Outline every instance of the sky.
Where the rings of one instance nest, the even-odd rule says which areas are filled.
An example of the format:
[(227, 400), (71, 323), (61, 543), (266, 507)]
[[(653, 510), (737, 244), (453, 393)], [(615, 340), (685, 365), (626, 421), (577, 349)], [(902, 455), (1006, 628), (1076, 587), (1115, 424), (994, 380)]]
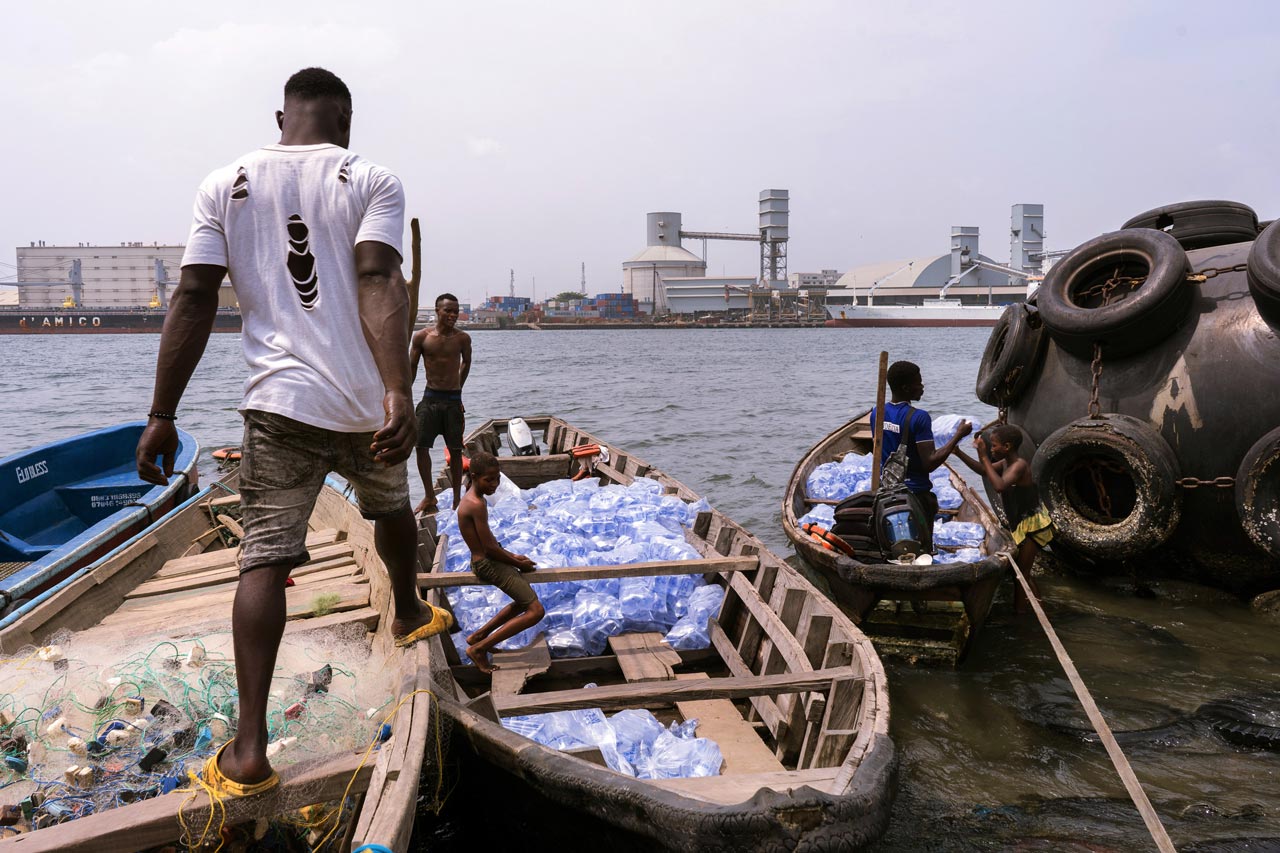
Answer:
[[(545, 297), (577, 287), (584, 262), (589, 294), (621, 289), (621, 263), (644, 247), (647, 211), (681, 211), (686, 230), (754, 231), (759, 190), (785, 187), (791, 196), (790, 272), (813, 271), (947, 252), (952, 225), (978, 225), (983, 255), (1008, 260), (1010, 205), (1043, 203), (1049, 249), (1068, 249), (1151, 207), (1184, 200), (1221, 198), (1250, 203), (1264, 220), (1280, 214), (1280, 8), (1265, 2), (845, 2), (821, 0), (622, 0), (440, 3), (96, 2), (6, 5), (0, 44), (0, 143), (6, 176), (0, 209), (0, 281), (12, 273), (15, 247), (37, 239), (52, 243), (184, 242), (195, 188), (208, 172), (279, 136), (273, 119), (288, 75), (307, 65), (325, 66), (346, 80), (354, 96), (353, 150), (397, 172), (406, 187), (408, 213), (423, 225), (424, 295), (450, 290), (471, 301), (506, 292), (512, 268), (518, 295)], [(753, 275), (759, 268), (753, 244), (711, 243), (708, 274)]]

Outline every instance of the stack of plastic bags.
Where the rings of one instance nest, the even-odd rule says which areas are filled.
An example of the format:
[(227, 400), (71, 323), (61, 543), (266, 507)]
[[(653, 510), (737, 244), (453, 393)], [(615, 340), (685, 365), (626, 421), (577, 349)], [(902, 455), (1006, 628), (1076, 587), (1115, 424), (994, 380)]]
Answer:
[[(653, 479), (638, 478), (629, 486), (601, 486), (595, 479), (548, 481), (531, 490), (520, 490), (503, 477), (503, 484), (490, 499), (489, 522), (497, 540), (510, 552), (527, 555), (541, 568), (690, 560), (701, 556), (683, 537), (698, 513), (709, 508), (704, 499), (689, 505), (678, 497), (664, 494), (662, 485)], [(544, 631), (554, 658), (603, 654), (610, 636), (629, 632), (661, 632), (674, 649), (708, 648), (707, 620), (718, 612), (724, 590), (697, 574), (537, 584), (535, 590), (548, 614), (540, 623), (497, 646), (507, 650), (526, 646)], [(447, 592), (461, 631), (451, 636), (465, 660), (466, 636), (478, 629), (511, 601), (494, 586), (462, 586)], [(459, 533), (455, 514), (449, 507), (452, 497), (447, 491), (438, 496), (441, 508), (437, 518), (438, 529), (449, 536), (446, 571), (469, 571), (471, 553)]]
[(723, 761), (719, 746), (712, 740), (693, 736), (699, 720), (691, 719), (665, 728), (648, 710), (628, 709), (607, 717), (598, 708), (505, 718), (501, 723), (507, 728), (547, 746), (560, 750), (594, 746), (599, 748), (608, 766), (615, 771), (642, 779), (686, 778), (718, 775)]

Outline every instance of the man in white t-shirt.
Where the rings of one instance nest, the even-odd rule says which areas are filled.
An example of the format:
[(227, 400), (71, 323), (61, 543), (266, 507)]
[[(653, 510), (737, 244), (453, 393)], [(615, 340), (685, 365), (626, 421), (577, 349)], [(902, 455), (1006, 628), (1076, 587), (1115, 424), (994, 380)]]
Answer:
[(199, 188), (179, 284), (167, 315), (160, 346), (152, 410), (136, 451), (139, 474), (148, 482), (163, 483), (173, 472), (177, 405), (208, 341), (224, 274), (230, 277), (243, 317), (242, 346), (250, 370), (240, 408), (245, 421), (240, 474), (244, 532), (232, 621), (240, 710), (237, 736), (205, 765), (205, 780), (237, 794), (258, 792), (279, 782), (266, 757), (269, 688), (285, 620), (285, 587), (290, 570), (309, 559), (305, 545), (307, 522), (326, 475), (335, 470), (353, 485), (363, 515), (375, 521), (377, 551), (389, 569), (394, 603), (393, 632), (401, 646), (441, 629), (443, 620), (418, 598), (416, 583), (416, 525), (410, 507), (405, 461), (413, 449), (416, 434), (408, 358), (408, 296), (399, 273), (405, 197), (396, 176), (348, 150), (352, 105), (347, 85), (329, 71), (308, 67), (289, 78), (277, 120), (282, 132), (279, 144), (263, 147), (210, 174)]

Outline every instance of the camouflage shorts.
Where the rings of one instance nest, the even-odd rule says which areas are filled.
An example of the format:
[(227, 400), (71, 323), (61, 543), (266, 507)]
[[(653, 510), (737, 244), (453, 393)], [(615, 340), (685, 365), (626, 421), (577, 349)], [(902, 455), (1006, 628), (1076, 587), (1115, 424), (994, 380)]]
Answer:
[(375, 460), (371, 448), (374, 433), (343, 433), (312, 426), (275, 414), (252, 410), (244, 413), (245, 424), (240, 472), (240, 488), (244, 533), (239, 560), (240, 572), (269, 565), (296, 566), (310, 559), (305, 546), (308, 522), (327, 474), (336, 472), (353, 486), (361, 513), (370, 520), (390, 516), (410, 506), (406, 464), (387, 466)]

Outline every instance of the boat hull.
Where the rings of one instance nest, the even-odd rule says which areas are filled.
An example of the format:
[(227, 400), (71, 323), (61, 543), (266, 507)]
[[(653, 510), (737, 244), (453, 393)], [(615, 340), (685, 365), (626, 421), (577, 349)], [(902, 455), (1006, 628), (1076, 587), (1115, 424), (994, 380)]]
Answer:
[(79, 435), (0, 459), (0, 561), (18, 568), (0, 579), (3, 613), (13, 609), (22, 599), (31, 597), (125, 541), (184, 501), (198, 486), (198, 444), (192, 436), (180, 430), (174, 475), (167, 486), (152, 486), (141, 481), (134, 472), (134, 449), (146, 422), (139, 421)]
[[(60, 309), (2, 308), (0, 312), (0, 334), (109, 334), (158, 333), (162, 331), (167, 311), (160, 309), (137, 309), (133, 310), (111, 309)], [(242, 318), (238, 310), (222, 309), (217, 312), (212, 332), (238, 333), (242, 331)]]
[[(1009, 571), (1008, 561), (997, 554), (1012, 550), (1012, 541), (989, 508), (953, 470), (951, 474), (952, 486), (962, 495), (963, 503), (957, 518), (981, 523), (988, 532), (984, 550), (989, 556), (980, 562), (919, 566), (860, 560), (823, 547), (801, 529), (798, 520), (809, 508), (804, 489), (810, 473), (820, 464), (833, 461), (847, 452), (868, 453), (871, 449), (872, 435), (868, 411), (833, 431), (805, 455), (793, 471), (783, 503), (783, 529), (804, 566), (824, 581), (830, 594), (855, 621), (871, 633), (868, 621), (880, 601), (927, 602), (959, 602), (965, 616), (951, 628), (952, 663), (959, 664), (964, 660), (989, 613), (998, 587)], [(880, 638), (882, 652), (887, 650), (888, 638)]]
[[(740, 527), (714, 510), (699, 515), (686, 539), (707, 557), (759, 555), (754, 582), (744, 574), (707, 574), (715, 582), (726, 582), (725, 606), (711, 628), (712, 650), (679, 653), (690, 675), (655, 684), (674, 684), (722, 658), (739, 660), (727, 666), (731, 675), (751, 677), (757, 669), (775, 672), (792, 666), (773, 660), (760, 644), (767, 637), (812, 647), (808, 654), (813, 666), (826, 666), (843, 653), (862, 674), (861, 708), (849, 754), (835, 766), (810, 764), (767, 774), (732, 774), (700, 779), (640, 780), (544, 746), (505, 728), (482, 707), (486, 694), (470, 699), (457, 678), (471, 667), (453, 667), (454, 677), (438, 677), (441, 711), (453, 720), (477, 756), (518, 783), (559, 806), (589, 815), (626, 840), (624, 848), (702, 851), (757, 849), (863, 850), (884, 832), (895, 794), (898, 758), (888, 731), (887, 685), (882, 667), (867, 638), (797, 572)], [(609, 448), (610, 463), (596, 467), (606, 482), (625, 484), (642, 475), (659, 480), (667, 494), (689, 501), (698, 499), (689, 488), (629, 453), (552, 417), (525, 419), (546, 438), (545, 456), (501, 458), (502, 472), (523, 486), (570, 475), (577, 466), (569, 449), (591, 444)], [(617, 683), (620, 660), (607, 656), (557, 659), (548, 674), (557, 678)], [(505, 421), (485, 424), (466, 438), (469, 451), (497, 451)], [(794, 630), (800, 641), (765, 632), (749, 615), (762, 607), (775, 607), (768, 631)], [(785, 729), (777, 731), (779, 757), (787, 753)], [(451, 644), (432, 638), (438, 652), (448, 658)], [(432, 589), (430, 602), (446, 606), (440, 589)], [(842, 639), (824, 652), (819, 646), (826, 637)], [(712, 795), (704, 783), (732, 785)], [(436, 489), (448, 488), (447, 473), (442, 473)], [(774, 731), (766, 718), (760, 738)], [(832, 697), (827, 707), (850, 707)], [(726, 768), (735, 760), (726, 750)], [(476, 681), (471, 692), (486, 688)]]

